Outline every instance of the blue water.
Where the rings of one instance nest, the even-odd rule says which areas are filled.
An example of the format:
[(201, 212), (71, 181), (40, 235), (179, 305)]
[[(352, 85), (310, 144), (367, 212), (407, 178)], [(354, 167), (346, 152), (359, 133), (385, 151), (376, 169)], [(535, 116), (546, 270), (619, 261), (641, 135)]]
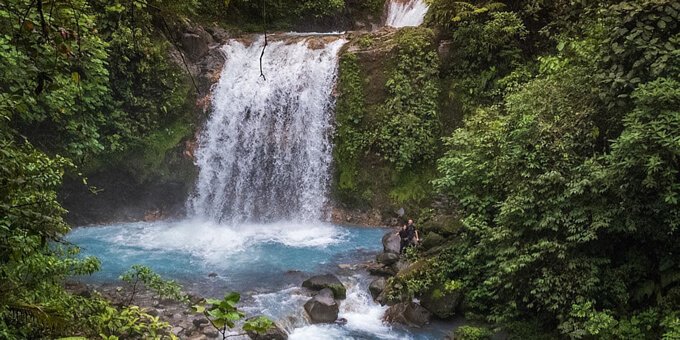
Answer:
[[(178, 222), (131, 223), (77, 228), (67, 235), (66, 240), (80, 246), (84, 255), (95, 255), (101, 259), (102, 270), (86, 280), (93, 282), (113, 282), (133, 264), (145, 264), (161, 275), (196, 287), (202, 293), (206, 293), (206, 287), (217, 286), (239, 291), (251, 291), (268, 290), (279, 288), (310, 274), (338, 271), (338, 264), (359, 262), (373, 258), (381, 249), (381, 238), (386, 229), (375, 228), (343, 227), (323, 224), (309, 225), (290, 223), (282, 224), (241, 226), (234, 228), (196, 221), (182, 221)], [(218, 274), (215, 278), (208, 278), (210, 273)]]
[[(382, 249), (381, 239), (388, 229), (341, 226), (318, 223), (314, 224), (280, 223), (261, 225), (254, 224), (235, 227), (214, 224), (209, 222), (185, 220), (173, 222), (141, 222), (76, 228), (66, 236), (67, 240), (81, 247), (83, 255), (95, 255), (102, 261), (102, 270), (92, 276), (80, 279), (95, 283), (116, 283), (120, 275), (134, 264), (147, 265), (165, 278), (180, 281), (188, 291), (206, 296), (219, 297), (230, 291), (242, 292), (243, 298), (242, 309), (250, 315), (265, 314), (283, 324), (292, 339), (322, 338), (327, 339), (421, 339), (442, 338), (451, 325), (443, 323), (417, 330), (383, 324), (381, 318), (387, 308), (373, 302), (367, 290), (371, 277), (361, 270), (341, 270), (338, 264), (357, 264), (374, 258)], [(321, 273), (335, 273), (348, 288), (348, 298), (341, 303), (340, 317), (348, 320), (347, 325), (310, 325), (305, 319), (303, 305), (310, 296), (300, 285), (306, 278)]]

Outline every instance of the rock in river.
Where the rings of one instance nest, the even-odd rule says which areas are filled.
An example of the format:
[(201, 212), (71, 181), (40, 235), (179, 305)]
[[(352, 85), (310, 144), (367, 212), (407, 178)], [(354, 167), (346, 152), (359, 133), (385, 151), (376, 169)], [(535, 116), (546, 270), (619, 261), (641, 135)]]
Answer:
[(333, 292), (334, 298), (339, 299), (346, 299), (346, 288), (339, 279), (335, 276), (331, 274), (322, 275), (314, 276), (306, 280), (302, 283), (302, 287), (307, 288), (313, 290), (321, 290), (327, 288)]
[(333, 296), (333, 292), (328, 288), (324, 288), (314, 297), (305, 303), (304, 307), (312, 322), (313, 323), (333, 323), (338, 318), (339, 306)]
[[(278, 323), (274, 323), (274, 325), (263, 334), (259, 334), (253, 331), (247, 331), (247, 335), (254, 340), (288, 340), (288, 335)], [(258, 317), (252, 317), (254, 318), (248, 318), (251, 319)]]
[(380, 295), (385, 288), (386, 284), (386, 279), (382, 277), (372, 281), (369, 286), (369, 291), (371, 295), (374, 300)]
[(402, 302), (404, 303), (399, 303), (390, 307), (385, 313), (384, 320), (393, 323), (399, 323), (411, 326), (421, 327), (430, 322), (431, 317), (431, 313), (423, 307), (416, 303), (412, 302)]

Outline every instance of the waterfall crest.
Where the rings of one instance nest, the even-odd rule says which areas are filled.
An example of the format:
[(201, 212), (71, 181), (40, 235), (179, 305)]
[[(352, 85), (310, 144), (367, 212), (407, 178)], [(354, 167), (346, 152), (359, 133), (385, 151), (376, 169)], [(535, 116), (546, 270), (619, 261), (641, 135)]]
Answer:
[(389, 26), (398, 28), (412, 26), (420, 26), (423, 22), (429, 7), (424, 0), (390, 0), (386, 21), (386, 25)]
[(251, 44), (233, 40), (222, 47), (226, 60), (219, 82), (213, 92), (212, 104), (213, 110), (199, 139), (199, 149), (196, 156), (199, 173), (195, 194), (188, 201), (188, 212), (199, 218), (205, 218), (219, 223), (268, 222), (287, 220), (304, 221), (324, 220), (328, 184), (330, 180), (329, 167), (332, 160), (332, 116), (334, 105), (332, 93), (337, 74), (338, 52), (346, 41), (336, 38), (296, 37), (296, 42), (284, 41), (269, 42), (263, 60), (263, 70), (267, 80), (260, 78), (259, 61), (264, 39), (260, 38)]

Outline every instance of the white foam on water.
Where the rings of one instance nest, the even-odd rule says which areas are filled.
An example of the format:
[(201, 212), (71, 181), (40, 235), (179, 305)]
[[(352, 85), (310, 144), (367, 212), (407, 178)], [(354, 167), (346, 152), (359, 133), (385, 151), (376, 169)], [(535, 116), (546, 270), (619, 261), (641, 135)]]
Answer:
[(199, 258), (209, 265), (214, 265), (222, 263), (227, 259), (258, 245), (277, 243), (293, 248), (324, 248), (344, 241), (348, 232), (329, 224), (319, 223), (305, 223), (283, 222), (264, 224), (251, 224), (231, 226), (219, 224), (211, 221), (195, 220), (185, 220), (176, 222), (134, 223), (130, 224), (88, 228), (77, 232), (93, 232), (101, 239), (111, 243), (140, 248), (149, 251), (176, 251), (189, 254)]
[(382, 306), (374, 302), (366, 287), (357, 283), (358, 277), (353, 277), (348, 285), (347, 298), (341, 305), (339, 317), (344, 318), (348, 321), (343, 327), (351, 331), (369, 333), (382, 339), (404, 339), (403, 335), (399, 336), (395, 335), (392, 331), (392, 327), (384, 323), (382, 319), (388, 306)]
[(411, 339), (410, 335), (400, 331), (396, 331), (389, 325), (383, 322), (382, 318), (387, 308), (374, 302), (367, 290), (367, 284), (361, 276), (357, 276), (342, 278), (343, 282), (347, 288), (347, 298), (340, 302), (339, 318), (343, 318), (347, 320), (345, 325), (328, 324), (310, 324), (303, 307), (304, 303), (310, 298), (307, 292), (297, 287), (288, 288), (277, 292), (262, 294), (253, 295), (254, 302), (243, 310), (261, 311), (277, 320), (289, 333), (289, 339), (347, 339), (366, 338), (389, 339)]
[(386, 23), (387, 26), (396, 27), (396, 28), (413, 26), (420, 26), (423, 22), (429, 7), (424, 0), (390, 0), (387, 16)]

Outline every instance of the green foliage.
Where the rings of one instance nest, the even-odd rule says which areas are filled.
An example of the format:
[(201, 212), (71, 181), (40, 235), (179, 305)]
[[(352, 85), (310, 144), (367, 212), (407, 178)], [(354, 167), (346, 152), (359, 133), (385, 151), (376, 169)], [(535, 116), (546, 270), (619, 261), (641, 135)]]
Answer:
[[(254, 30), (264, 30), (264, 21), (263, 17), (266, 13), (267, 28), (287, 29), (300, 22), (301, 17), (313, 20), (339, 16), (345, 10), (347, 5), (345, 0), (305, 0), (301, 1), (287, 0), (258, 1), (248, 0), (213, 0), (209, 1), (199, 1), (198, 12), (202, 15), (222, 20), (237, 25), (239, 29)], [(361, 7), (365, 6), (370, 8), (370, 2), (359, 6), (353, 5), (353, 7)]]
[(431, 30), (422, 28), (412, 28), (402, 30), (387, 38), (364, 35), (359, 36), (350, 43), (350, 51), (341, 56), (339, 72), (334, 155), (337, 183), (335, 187), (339, 200), (348, 205), (362, 208), (370, 206), (385, 210), (403, 207), (416, 212), (431, 199), (432, 188), (430, 181), (435, 175), (432, 162), (438, 151), (440, 132), (439, 86), (438, 73), (439, 59), (435, 50), (434, 38)]
[(430, 181), (433, 177), (433, 174), (425, 173), (425, 170), (420, 170), (420, 173), (415, 170), (411, 171), (405, 170), (393, 177), (393, 185), (389, 193), (389, 195), (393, 202), (399, 204), (403, 204), (411, 202), (420, 202), (426, 200), (432, 192), (432, 187)]
[(338, 82), (339, 94), (336, 107), (336, 124), (334, 158), (339, 166), (338, 171), (338, 180), (337, 189), (350, 192), (357, 190), (357, 163), (361, 155), (371, 143), (371, 131), (365, 131), (365, 103), (361, 72), (357, 62), (357, 55), (350, 53), (342, 55), (340, 63), (340, 69)]
[(103, 339), (178, 339), (171, 331), (169, 324), (161, 321), (159, 317), (155, 317), (145, 312), (137, 306), (127, 306), (120, 309), (111, 306), (110, 303), (105, 301), (100, 298), (90, 299), (91, 300), (83, 299), (84, 307), (80, 307), (81, 311), (86, 318), (84, 320), (79, 318), (79, 323), (84, 323), (88, 328), (86, 334), (92, 337), (97, 336)]
[[(50, 15), (45, 15), (46, 9), (25, 11), (33, 7), (35, 2), (16, 0), (7, 3), (0, 11), (0, 69), (3, 79), (0, 91), (2, 115), (10, 118), (9, 124), (31, 138), (36, 145), (67, 152), (71, 155), (81, 157), (86, 154), (99, 152), (105, 148), (106, 142), (101, 127), (106, 124), (105, 112), (109, 98), (107, 83), (108, 75), (105, 65), (107, 44), (96, 34), (95, 17), (89, 12), (89, 6), (83, 1), (57, 1), (51, 4), (52, 10)], [(18, 14), (27, 12), (24, 19)]]
[(258, 334), (264, 334), (270, 329), (275, 326), (272, 320), (264, 316), (258, 316), (260, 317), (253, 318), (246, 321), (242, 327), (244, 331), (249, 332), (254, 332)]
[[(238, 310), (237, 305), (240, 300), (240, 294), (233, 292), (226, 295), (223, 300), (213, 299), (206, 299), (206, 305), (194, 305), (195, 312), (205, 315), (208, 319), (213, 327), (221, 334), (223, 339), (229, 338), (228, 330), (236, 327), (236, 322), (245, 317), (244, 313)], [(243, 326), (243, 330), (255, 332), (259, 334), (264, 333), (273, 326), (273, 322), (264, 316), (260, 316), (249, 320)]]
[(484, 327), (465, 326), (461, 326), (454, 331), (452, 338), (458, 340), (458, 339), (463, 340), (480, 340), (491, 339), (493, 332), (488, 329)]
[(505, 8), (507, 6), (501, 2), (485, 1), (477, 1), (479, 4), (471, 2), (439, 0), (431, 0), (430, 7), (426, 19), (428, 23), (442, 28), (448, 30), (453, 29), (461, 23), (474, 21), (489, 14)]
[(85, 298), (72, 295), (64, 290), (63, 283), (67, 277), (91, 274), (100, 268), (99, 260), (95, 258), (79, 258), (79, 248), (59, 243), (69, 228), (63, 220), (64, 210), (57, 201), (56, 189), (60, 186), (64, 168), (73, 166), (68, 160), (58, 156), (50, 157), (39, 151), (26, 142), (20, 143), (13, 141), (12, 134), (3, 125), (0, 129), (0, 210), (0, 336), (4, 339), (53, 338), (75, 334), (82, 334), (91, 337), (151, 338), (172, 337), (168, 325), (134, 307), (118, 309), (99, 297)]
[[(575, 6), (567, 17), (554, 19), (567, 9), (558, 4), (530, 10), (537, 2), (523, 0), (498, 9), (479, 10), (490, 3), (478, 2), (439, 13), (436, 0), (431, 9), (431, 23), (444, 29), (456, 48), (443, 68), (452, 83), (452, 94), (460, 99), (467, 115), (464, 125), (445, 140), (447, 152), (438, 162), (440, 178), (434, 181), (435, 188), (455, 201), (464, 224), (454, 242), (448, 243), (429, 256), (420, 259), (425, 264), (393, 280), (391, 290), (415, 296), (444, 286), (451, 281), (460, 282), (466, 313), (483, 317), (486, 322), (514, 324), (528, 320), (538, 325), (526, 328), (526, 334), (558, 329), (563, 335), (575, 338), (659, 338), (673, 334), (679, 295), (680, 271), (676, 238), (680, 221), (678, 212), (680, 147), (678, 143), (680, 95), (678, 52), (677, 3), (662, 0), (652, 1), (596, 2)], [(542, 30), (555, 47), (531, 52), (518, 43), (525, 40), (547, 41), (535, 34)], [(554, 11), (543, 16), (554, 21), (538, 29), (534, 14), (547, 10)]]
[(439, 123), (438, 100), (439, 91), (437, 79), (439, 60), (433, 42), (433, 34), (430, 30), (421, 28), (406, 28), (398, 32), (395, 65), (385, 85), (388, 97), (382, 108), (384, 117), (377, 141), (383, 157), (394, 165), (397, 171), (431, 160), (435, 153), (440, 128)]
[[(96, 258), (80, 258), (76, 247), (63, 243), (62, 236), (70, 230), (63, 218), (65, 211), (57, 201), (57, 191), (66, 170), (75, 171), (74, 163), (81, 164), (129, 149), (161, 124), (166, 124), (182, 115), (188, 88), (166, 56), (168, 44), (156, 39), (150, 8), (142, 3), (100, 3), (96, 1), (37, 1), (9, 0), (0, 7), (0, 72), (3, 80), (0, 86), (0, 225), (0, 338), (55, 338), (70, 335), (110, 338), (172, 338), (167, 325), (133, 306), (118, 309), (99, 297), (85, 298), (72, 295), (64, 290), (63, 283), (67, 277), (92, 274), (100, 267)], [(179, 10), (189, 9), (154, 1), (155, 5)], [(171, 294), (167, 289), (160, 294)]]
[[(168, 43), (155, 38), (156, 31), (150, 27), (153, 19), (148, 7), (136, 2), (104, 5), (96, 1), (57, 1), (49, 3), (49, 8), (38, 8), (35, 1), (12, 0), (0, 12), (0, 26), (6, 34), (0, 35), (0, 71), (6, 81), (0, 87), (2, 116), (9, 119), (9, 126), (31, 139), (34, 144), (51, 151), (61, 152), (81, 163), (99, 155), (127, 149), (160, 125), (178, 117), (189, 93), (189, 88), (178, 70), (167, 58)], [(129, 12), (138, 13), (132, 17), (121, 15)], [(28, 13), (22, 21), (18, 17), (23, 12)]]
[(158, 299), (170, 298), (182, 302), (188, 302), (188, 298), (186, 294), (182, 293), (182, 286), (173, 280), (165, 280), (158, 274), (152, 271), (149, 267), (141, 265), (133, 265), (130, 269), (121, 275), (120, 279), (130, 285), (132, 285), (128, 305), (132, 304), (134, 297), (138, 291), (138, 285), (142, 284), (148, 289), (155, 293)]
[(456, 23), (451, 35), (451, 44), (456, 47), (451, 50), (449, 58), (452, 62), (446, 68), (445, 72), (452, 80), (449, 91), (451, 96), (457, 97), (463, 104), (463, 110), (465, 114), (470, 114), (474, 110), (476, 103), (490, 103), (498, 99), (502, 95), (501, 88), (504, 77), (511, 75), (514, 70), (519, 67), (524, 60), (524, 56), (521, 47), (528, 33), (523, 22), (515, 12), (502, 12), (489, 10), (481, 12), (473, 18)]

